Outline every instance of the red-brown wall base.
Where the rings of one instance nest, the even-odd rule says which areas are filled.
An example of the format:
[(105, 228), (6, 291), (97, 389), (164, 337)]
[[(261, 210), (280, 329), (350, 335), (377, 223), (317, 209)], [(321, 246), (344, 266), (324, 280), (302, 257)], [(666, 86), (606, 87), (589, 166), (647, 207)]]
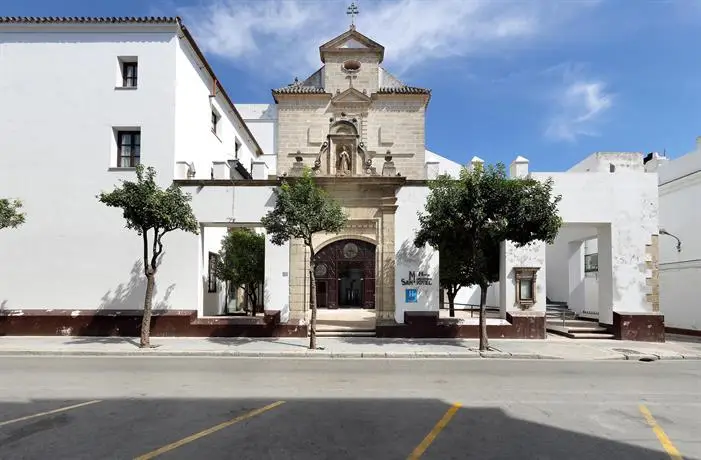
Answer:
[(656, 313), (625, 313), (613, 312), (613, 323), (612, 332), (616, 339), (623, 340), (651, 342), (665, 342), (665, 336), (664, 315)]
[(669, 334), (688, 335), (690, 336), (701, 337), (701, 330), (695, 329), (690, 329), (671, 327), (665, 327), (665, 332)]
[[(99, 311), (41, 310), (25, 310), (21, 311), (0, 311), (0, 335), (27, 336), (110, 336), (135, 337), (140, 336), (142, 315), (140, 311)], [(280, 323), (280, 311), (267, 311), (262, 315), (254, 317), (197, 318), (197, 311), (183, 310), (154, 311), (151, 323), (151, 336), (156, 337), (307, 337), (307, 326), (302, 324)]]
[[(438, 312), (405, 312), (405, 324), (392, 323), (388, 324), (377, 323), (376, 332), (377, 337), (390, 338), (479, 338), (479, 326), (458, 324), (449, 320), (438, 319)], [(545, 315), (507, 313), (507, 321), (511, 324), (505, 325), (487, 325), (487, 335), (491, 338), (537, 339), (546, 339)]]

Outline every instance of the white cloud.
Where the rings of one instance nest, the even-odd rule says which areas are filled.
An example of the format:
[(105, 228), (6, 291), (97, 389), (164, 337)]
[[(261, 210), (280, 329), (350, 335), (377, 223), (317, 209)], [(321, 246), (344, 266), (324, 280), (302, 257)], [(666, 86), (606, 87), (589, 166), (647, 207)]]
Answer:
[(598, 135), (597, 127), (602, 117), (613, 105), (614, 95), (607, 91), (605, 82), (600, 81), (583, 79), (579, 79), (564, 86), (556, 100), (556, 107), (545, 132), (546, 136), (554, 140), (575, 141), (581, 136), (594, 136)]
[[(387, 66), (399, 73), (424, 65), (431, 60), (448, 57), (498, 53), (511, 46), (518, 46), (529, 40), (554, 33), (554, 28), (572, 18), (580, 10), (596, 2), (562, 2), (558, 4), (545, 0), (534, 0), (526, 2), (507, 2), (487, 0), (384, 0), (371, 2), (359, 1), (360, 13), (357, 19), (358, 30), (387, 47)], [(318, 46), (346, 30), (348, 22), (345, 13), (348, 2), (323, 0), (213, 0), (204, 6), (183, 8), (179, 11), (206, 52), (229, 59), (235, 64), (258, 69), (262, 74), (289, 77), (296, 74), (303, 78), (320, 66)]]

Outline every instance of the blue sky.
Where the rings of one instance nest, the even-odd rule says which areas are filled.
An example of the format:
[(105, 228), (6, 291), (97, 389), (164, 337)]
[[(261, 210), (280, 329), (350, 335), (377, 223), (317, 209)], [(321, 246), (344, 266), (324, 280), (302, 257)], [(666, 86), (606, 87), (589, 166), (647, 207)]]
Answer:
[[(361, 11), (357, 19), (358, 30), (386, 46), (384, 67), (408, 84), (433, 89), (427, 120), (427, 148), (463, 164), (476, 154), (489, 162), (509, 162), (519, 154), (528, 158), (534, 171), (563, 171), (593, 151), (659, 151), (675, 158), (693, 149), (696, 135), (701, 135), (701, 61), (698, 50), (701, 39), (701, 0), (357, 0)], [(348, 29), (345, 9), (351, 0), (123, 0), (119, 1), (51, 0), (3, 0), (0, 14), (12, 16), (108, 16), (179, 15), (193, 32), (235, 103), (272, 102), (269, 90), (306, 76), (319, 68), (318, 45)]]

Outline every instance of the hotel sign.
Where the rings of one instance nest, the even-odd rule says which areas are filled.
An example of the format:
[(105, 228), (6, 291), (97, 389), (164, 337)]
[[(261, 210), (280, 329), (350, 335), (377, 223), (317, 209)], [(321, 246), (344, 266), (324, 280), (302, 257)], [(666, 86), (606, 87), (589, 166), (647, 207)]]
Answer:
[(408, 278), (402, 278), (401, 282), (403, 286), (428, 286), (432, 285), (432, 278), (429, 274), (422, 271), (408, 271)]

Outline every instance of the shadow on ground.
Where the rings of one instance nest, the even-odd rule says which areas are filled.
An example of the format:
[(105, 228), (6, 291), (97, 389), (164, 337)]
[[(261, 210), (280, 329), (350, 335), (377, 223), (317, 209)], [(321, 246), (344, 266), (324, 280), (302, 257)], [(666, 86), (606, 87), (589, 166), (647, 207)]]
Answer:
[[(167, 458), (248, 459), (406, 459), (452, 406), (438, 399), (299, 399), (285, 402), (244, 420), (230, 424), (185, 443), (169, 452)], [(131, 399), (100, 401), (69, 410), (14, 422), (17, 418), (78, 404), (85, 401), (33, 401), (29, 403), (0, 402), (0, 458), (22, 458), (31, 459), (134, 458), (269, 405), (277, 400), (231, 399)], [(573, 427), (581, 431), (514, 418), (499, 408), (462, 407), (426, 449), (422, 459), (585, 459), (648, 460), (665, 458), (663, 453), (634, 443), (657, 447), (654, 434), (641, 418), (627, 425), (627, 430), (609, 431), (585, 417)], [(596, 430), (599, 435), (585, 434)]]

